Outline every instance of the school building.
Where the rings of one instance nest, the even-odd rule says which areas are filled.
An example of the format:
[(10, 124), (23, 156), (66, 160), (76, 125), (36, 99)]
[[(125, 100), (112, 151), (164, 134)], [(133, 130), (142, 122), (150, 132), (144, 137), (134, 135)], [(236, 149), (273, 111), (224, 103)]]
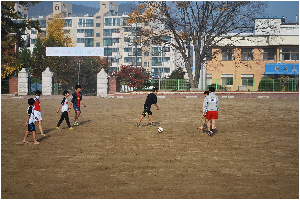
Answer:
[(229, 91), (236, 91), (243, 86), (252, 91), (257, 91), (259, 83), (262, 78), (268, 77), (277, 79), (288, 76), (291, 79), (299, 78), (299, 24), (286, 24), (284, 18), (257, 18), (255, 21), (255, 29), (253, 33), (243, 34), (235, 36), (235, 34), (227, 35), (212, 48), (212, 58), (207, 61), (205, 79), (206, 77), (206, 85), (217, 84), (224, 87)]

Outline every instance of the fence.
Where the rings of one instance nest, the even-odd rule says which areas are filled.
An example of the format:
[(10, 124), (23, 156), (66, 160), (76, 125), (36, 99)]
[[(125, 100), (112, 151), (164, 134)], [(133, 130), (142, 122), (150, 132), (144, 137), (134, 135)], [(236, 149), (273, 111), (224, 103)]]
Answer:
[(206, 86), (207, 91), (210, 86), (215, 87), (216, 91), (266, 91), (270, 92), (283, 91), (289, 91), (298, 92), (299, 90), (299, 79), (280, 79), (264, 78), (260, 80), (252, 79), (234, 79), (223, 81), (225, 80), (217, 79), (211, 79), (209, 84), (206, 85)]
[(147, 84), (148, 88), (156, 87), (160, 90), (164, 90), (175, 91), (183, 90), (186, 91), (190, 89), (190, 85), (187, 79), (152, 79), (150, 83), (149, 81)]

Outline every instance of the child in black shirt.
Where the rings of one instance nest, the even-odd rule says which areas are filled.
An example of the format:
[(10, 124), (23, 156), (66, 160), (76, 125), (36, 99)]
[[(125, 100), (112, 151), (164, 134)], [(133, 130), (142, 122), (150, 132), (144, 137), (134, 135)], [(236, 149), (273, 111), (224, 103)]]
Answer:
[(153, 105), (154, 103), (157, 108), (158, 111), (159, 109), (159, 107), (157, 105), (157, 95), (156, 97), (158, 90), (158, 88), (153, 88), (153, 92), (149, 94), (148, 95), (144, 105), (144, 110), (136, 125), (137, 127), (141, 127), (140, 123), (144, 117), (145, 117), (147, 113), (149, 118), (150, 124), (150, 126), (153, 126), (152, 119), (152, 112), (150, 111), (152, 103)]

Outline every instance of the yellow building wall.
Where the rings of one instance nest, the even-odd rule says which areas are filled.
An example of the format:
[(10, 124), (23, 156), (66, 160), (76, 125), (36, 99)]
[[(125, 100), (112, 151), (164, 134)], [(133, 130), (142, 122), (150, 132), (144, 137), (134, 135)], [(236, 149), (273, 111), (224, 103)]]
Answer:
[[(259, 83), (262, 78), (262, 76), (265, 72), (265, 63), (275, 63), (279, 62), (286, 63), (299, 63), (299, 61), (279, 61), (279, 53), (281, 47), (277, 47), (275, 56), (273, 61), (269, 60), (264, 62), (262, 59), (262, 47), (246, 47), (254, 49), (254, 59), (251, 61), (241, 61), (241, 49), (243, 49), (239, 47), (235, 47), (233, 53), (234, 57), (232, 61), (222, 61), (220, 49), (218, 48), (212, 50), (213, 54), (219, 51), (211, 61), (207, 61), (206, 70), (206, 74), (212, 74), (212, 82), (213, 84), (217, 83), (218, 85), (222, 85), (221, 80), (221, 74), (233, 74), (233, 85), (225, 86), (228, 91), (237, 91), (239, 86), (243, 85), (242, 84), (241, 74), (253, 74), (253, 86), (248, 86), (249, 91), (257, 91)], [(285, 46), (284, 48), (289, 48)], [(267, 48), (269, 47), (264, 47)]]

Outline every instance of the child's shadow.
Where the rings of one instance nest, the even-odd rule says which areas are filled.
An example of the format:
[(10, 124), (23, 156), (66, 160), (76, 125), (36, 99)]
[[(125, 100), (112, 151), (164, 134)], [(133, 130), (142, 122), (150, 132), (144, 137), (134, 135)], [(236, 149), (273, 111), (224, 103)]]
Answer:
[(43, 136), (37, 140), (40, 142), (51, 137), (51, 135), (49, 135), (50, 132), (56, 130), (54, 129), (49, 129), (44, 131), (45, 136)]
[(87, 123), (91, 123), (91, 120), (86, 120), (88, 121), (83, 121), (79, 123), (79, 125), (83, 125)]
[[(154, 126), (159, 125), (160, 125), (160, 122), (152, 122)], [(150, 123), (146, 124), (148, 125), (144, 125), (146, 126), (150, 126)]]

